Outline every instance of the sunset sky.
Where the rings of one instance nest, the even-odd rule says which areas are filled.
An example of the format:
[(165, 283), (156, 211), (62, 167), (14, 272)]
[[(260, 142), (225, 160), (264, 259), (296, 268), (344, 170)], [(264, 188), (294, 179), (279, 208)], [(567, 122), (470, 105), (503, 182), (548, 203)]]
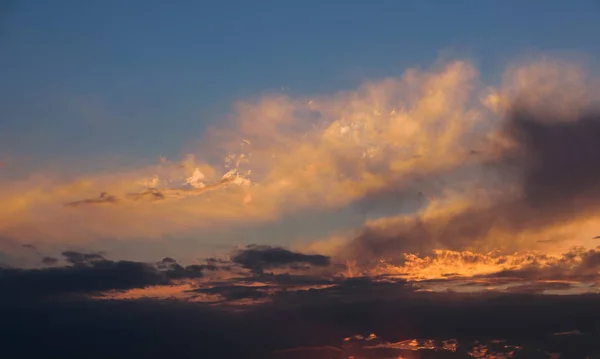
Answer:
[(342, 297), (349, 280), (365, 279), (384, 286), (348, 294), (348, 298), (388, 298), (420, 296), (433, 291), (556, 294), (599, 293), (600, 271), (600, 2), (592, 0), (564, 1), (302, 1), (176, 1), (14, 1), (0, 3), (0, 269), (0, 288), (20, 299), (82, 294), (90, 301), (154, 298), (236, 306), (276, 304), (279, 296), (306, 291), (329, 297)]
[[(528, 76), (543, 82), (543, 77), (572, 76), (553, 72), (552, 66), (576, 73), (595, 70), (598, 52), (596, 43), (598, 4), (593, 1), (535, 3), (509, 2), (485, 3), (472, 1), (403, 3), (385, 0), (369, 7), (354, 1), (344, 5), (313, 3), (201, 4), (187, 1), (171, 7), (161, 2), (63, 2), (59, 5), (33, 1), (4, 5), (2, 25), (2, 115), (0, 144), (2, 191), (7, 199), (0, 228), (9, 242), (47, 245), (48, 252), (66, 248), (102, 250), (115, 257), (149, 261), (166, 254), (190, 261), (190, 255), (212, 255), (226, 247), (254, 243), (290, 246), (334, 236), (345, 236), (363, 226), (366, 219), (390, 216), (423, 208), (419, 193), (442, 191), (441, 176), (428, 173), (466, 166), (470, 145), (484, 147), (484, 132), (468, 144), (462, 137), (479, 121), (489, 128), (496, 117), (478, 101), (490, 91), (504, 91)], [(197, 166), (209, 184), (227, 172), (225, 157), (254, 154), (254, 158), (243, 167), (262, 188), (248, 190), (247, 207), (239, 190), (216, 192), (177, 203), (122, 209), (112, 208), (74, 210), (61, 208), (61, 203), (99, 196), (101, 192), (133, 191), (143, 189), (135, 183), (159, 176), (154, 186), (181, 186)], [(363, 152), (401, 142), (402, 150), (388, 156), (399, 163), (384, 169), (351, 168), (371, 175), (352, 185), (331, 177), (343, 175), (342, 162), (358, 167)], [(322, 138), (349, 126), (378, 126), (379, 135), (359, 128), (344, 146)], [(367, 192), (391, 185), (380, 181), (404, 181), (395, 190), (404, 198), (368, 198)], [(421, 151), (438, 157), (425, 164), (414, 164), (407, 159)], [(437, 124), (453, 123), (444, 134), (431, 134)], [(450, 176), (475, 177), (465, 167)], [(551, 78), (557, 88), (570, 79)], [(425, 180), (406, 179), (408, 174), (429, 177)], [(545, 60), (546, 71), (533, 69)], [(413, 121), (419, 128), (411, 128), (402, 121)]]

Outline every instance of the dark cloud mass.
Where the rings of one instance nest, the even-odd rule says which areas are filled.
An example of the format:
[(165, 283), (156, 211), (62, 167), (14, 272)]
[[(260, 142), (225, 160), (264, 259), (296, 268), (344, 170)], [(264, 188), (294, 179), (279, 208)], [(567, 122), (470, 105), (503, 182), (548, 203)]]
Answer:
[(43, 257), (42, 260), (42, 264), (47, 265), (52, 265), (57, 263), (58, 261), (58, 259), (53, 257)]
[(215, 271), (218, 269), (216, 266), (208, 264), (204, 265), (196, 264), (185, 266), (180, 265), (174, 258), (166, 257), (156, 264), (156, 268), (157, 268), (167, 275), (168, 278), (173, 279), (196, 278), (201, 278), (203, 275), (203, 271)]
[(235, 254), (232, 258), (232, 262), (252, 271), (256, 273), (262, 273), (264, 269), (269, 269), (285, 267), (301, 264), (307, 264), (322, 267), (327, 267), (330, 263), (330, 258), (326, 256), (316, 254), (312, 255), (293, 252), (283, 248), (259, 245), (251, 245)]
[[(530, 231), (585, 218), (600, 210), (600, 118), (600, 110), (589, 109), (576, 118), (561, 118), (545, 110), (520, 105), (517, 100), (505, 120), (502, 133), (506, 139), (515, 145), (504, 151), (501, 156), (485, 163), (485, 169), (495, 177), (511, 183), (516, 179), (521, 191), (515, 199), (510, 196), (499, 196), (493, 204), (483, 206), (473, 205), (464, 210), (428, 219), (415, 218), (411, 221), (392, 224), (384, 228), (369, 226), (339, 253), (339, 257), (371, 262), (387, 256), (398, 256), (405, 252), (427, 253), (434, 248), (461, 250), (468, 247), (489, 250), (501, 246), (517, 250), (517, 244), (504, 239), (503, 243), (495, 243), (486, 237), (492, 229), (511, 237), (526, 229)], [(551, 239), (538, 238), (539, 243), (558, 241), (555, 237)]]
[(75, 265), (92, 265), (95, 263), (107, 261), (100, 253), (83, 253), (72, 251), (66, 251), (62, 253), (68, 263)]
[[(470, 295), (447, 293), (420, 293), (408, 290), (395, 290), (388, 284), (353, 284), (334, 290), (287, 293), (273, 302), (240, 311), (225, 311), (206, 305), (171, 300), (165, 301), (144, 300), (124, 301), (77, 299), (38, 303), (34, 306), (16, 302), (3, 302), (0, 311), (3, 321), (0, 332), (4, 358), (31, 358), (43, 356), (70, 358), (138, 358), (189, 358), (202, 357), (209, 353), (214, 358), (315, 358), (324, 351), (339, 354), (341, 359), (347, 359), (351, 353), (361, 353), (372, 359), (390, 358), (393, 353), (409, 358), (473, 358), (461, 348), (455, 352), (414, 352), (385, 348), (375, 349), (373, 345), (387, 343), (382, 338), (363, 343), (372, 347), (349, 349), (344, 338), (360, 334), (366, 338), (372, 332), (392, 342), (416, 338), (455, 339), (459, 343), (473, 343), (476, 339), (493, 345), (491, 338), (498, 338), (521, 347), (532, 346), (536, 357), (525, 351), (521, 358), (551, 358), (543, 355), (545, 351), (563, 354), (574, 359), (600, 354), (597, 346), (600, 311), (598, 296), (544, 296), (532, 294), (486, 294)], [(312, 357), (293, 356), (294, 352), (313, 353)], [(578, 330), (578, 335), (553, 335)], [(489, 350), (499, 350), (490, 345)]]
[[(600, 195), (600, 124), (600, 111), (589, 111), (576, 119), (554, 118), (546, 113), (538, 113), (517, 107), (513, 111), (508, 123), (507, 133), (517, 142), (522, 150), (521, 164), (524, 168), (523, 188), (525, 201), (536, 208), (544, 208), (548, 211), (556, 212), (585, 211), (592, 205), (596, 206)], [(575, 204), (577, 199), (585, 200)]]
[[(565, 290), (572, 286), (567, 281), (597, 275), (600, 262), (597, 250), (574, 249), (549, 266), (542, 258), (517, 271), (508, 271), (472, 278), (477, 284), (517, 283), (505, 292), (469, 293), (421, 291), (422, 285), (399, 279), (368, 277), (343, 278), (295, 273), (294, 264), (335, 267), (326, 256), (303, 254), (276, 247), (250, 246), (232, 256), (232, 261), (209, 259), (206, 264), (183, 266), (169, 256), (156, 263), (146, 263), (108, 260), (102, 254), (65, 251), (62, 255), (69, 266), (40, 269), (3, 269), (0, 273), (0, 314), (3, 319), (0, 334), (4, 358), (21, 358), (45, 356), (100, 358), (162, 357), (193, 358), (209, 354), (216, 358), (317, 358), (324, 353), (336, 353), (338, 358), (347, 359), (351, 356), (379, 359), (401, 355), (407, 358), (471, 358), (474, 350), (485, 344), (490, 351), (512, 350), (508, 343), (519, 347), (521, 357), (531, 358), (550, 350), (577, 358), (596, 353), (600, 324), (598, 294), (563, 296), (540, 295), (546, 290)], [(245, 300), (255, 304), (244, 306), (217, 306), (213, 303), (194, 303), (173, 299), (145, 299), (115, 300), (108, 296), (100, 300), (87, 294), (157, 285), (168, 288), (176, 279), (196, 280), (206, 272), (234, 266), (247, 270), (236, 277), (206, 282), (187, 291), (194, 295), (219, 295), (225, 304)], [(413, 338), (456, 339), (457, 350), (415, 351), (414, 347), (390, 346), (387, 341), (409, 341)], [(375, 332), (382, 337), (349, 342), (342, 339), (359, 334), (365, 337)], [(257, 268), (285, 268), (286, 274), (257, 273)], [(507, 344), (500, 345), (488, 338), (502, 338), (508, 340)], [(579, 330), (579, 335), (553, 335)], [(25, 341), (35, 341), (36, 345), (23, 345)]]
[[(72, 251), (66, 251), (62, 253), (69, 266), (35, 269), (4, 268), (0, 270), (0, 290), (5, 298), (33, 299), (39, 296), (43, 298), (50, 298), (57, 295), (88, 294), (111, 290), (123, 290), (158, 285), (168, 285), (172, 279), (201, 278), (204, 270), (215, 270), (211, 266), (203, 265), (192, 265), (184, 267), (173, 261), (167, 261), (168, 266), (164, 265), (164, 261), (157, 264), (127, 261), (115, 261), (109, 260), (97, 253), (84, 253)], [(42, 262), (47, 265), (54, 265), (59, 261), (55, 258), (45, 257)]]

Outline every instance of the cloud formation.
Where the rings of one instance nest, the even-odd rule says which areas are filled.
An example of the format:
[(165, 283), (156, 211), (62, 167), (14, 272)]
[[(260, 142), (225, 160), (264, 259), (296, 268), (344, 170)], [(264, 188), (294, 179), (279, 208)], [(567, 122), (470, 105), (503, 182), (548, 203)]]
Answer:
[[(51, 352), (62, 357), (123, 358), (132, 356), (152, 358), (198, 356), (209, 351), (218, 358), (271, 358), (275, 352), (278, 358), (289, 358), (293, 352), (308, 354), (331, 353), (385, 358), (391, 355), (442, 357), (470, 358), (475, 346), (491, 354), (506, 352), (498, 348), (516, 344), (522, 348), (521, 358), (549, 358), (544, 352), (562, 353), (563, 357), (578, 358), (597, 354), (597, 326), (599, 307), (598, 296), (544, 296), (528, 294), (508, 294), (464, 295), (453, 293), (404, 292), (401, 296), (368, 296), (363, 289), (347, 290), (337, 297), (316, 291), (293, 294), (289, 293), (276, 303), (269, 303), (244, 311), (224, 311), (210, 305), (172, 300), (154, 300), (122, 301), (77, 299), (57, 301), (37, 301), (35, 307), (6, 301), (0, 296), (0, 311), (5, 325), (0, 328), (5, 344), (2, 352), (9, 357), (39, 357)], [(396, 351), (424, 345), (430, 337), (434, 345), (439, 338), (458, 345), (454, 353)], [(36, 345), (23, 345), (23, 340), (36, 340)], [(330, 346), (329, 351), (317, 350), (321, 346)]]
[(300, 264), (306, 264), (321, 267), (325, 267), (330, 265), (330, 258), (319, 254), (310, 255), (291, 251), (283, 248), (269, 246), (251, 245), (235, 254), (232, 258), (232, 262), (241, 266), (257, 274), (262, 274), (265, 269), (269, 269), (287, 267)]
[[(16, 298), (20, 300), (49, 299), (59, 296), (78, 294), (88, 295), (111, 290), (125, 290), (160, 285), (169, 285), (173, 279), (202, 278), (204, 270), (215, 270), (211, 267), (202, 265), (192, 265), (184, 267), (171, 260), (164, 260), (156, 264), (127, 261), (115, 261), (109, 260), (97, 253), (83, 253), (71, 251), (64, 251), (62, 255), (69, 265), (48, 268), (36, 269), (0, 268), (0, 289), (4, 298)], [(45, 257), (43, 260), (45, 265), (54, 265), (59, 261), (55, 258)]]
[[(67, 180), (55, 174), (43, 173), (18, 182), (3, 182), (0, 192), (4, 204), (0, 209), (0, 234), (16, 242), (59, 245), (77, 243), (93, 249), (94, 243), (109, 239), (144, 241), (194, 235), (199, 247), (211, 237), (227, 229), (227, 246), (242, 245), (248, 228), (262, 228), (266, 237), (279, 221), (309, 213), (326, 219), (338, 215), (342, 234), (300, 225), (288, 240), (300, 238), (306, 243), (333, 234), (339, 239), (308, 245), (337, 263), (356, 262), (358, 267), (374, 267), (383, 259), (395, 265), (403, 264), (405, 252), (427, 257), (435, 250), (488, 252), (502, 248), (508, 253), (538, 249), (557, 255), (586, 238), (581, 244), (590, 246), (598, 232), (598, 182), (599, 124), (594, 83), (584, 69), (565, 61), (545, 60), (508, 68), (501, 84), (483, 84), (476, 67), (466, 61), (452, 61), (424, 69), (409, 69), (400, 77), (368, 82), (354, 90), (311, 97), (293, 97), (275, 94), (237, 103), (229, 121), (209, 129), (192, 154), (176, 162), (162, 158), (157, 165), (121, 171), (90, 174)], [(267, 262), (255, 267), (266, 268)]]
[[(501, 124), (493, 135), (497, 138), (487, 147), (491, 155), (483, 158), (480, 167), (484, 171), (479, 178), (473, 176), (476, 192), (455, 193), (444, 203), (436, 203), (413, 215), (382, 219), (371, 223), (344, 249), (342, 254), (355, 259), (371, 260), (404, 252), (426, 252), (436, 249), (462, 250), (466, 248), (480, 251), (506, 247), (512, 250), (539, 247), (533, 244), (559, 242), (570, 235), (572, 240), (581, 233), (567, 231), (569, 226), (595, 228), (599, 213), (600, 172), (595, 164), (600, 161), (600, 108), (594, 102), (571, 98), (572, 93), (563, 93), (562, 84), (555, 77), (568, 77), (572, 68), (558, 68), (545, 69), (542, 73), (550, 84), (538, 91), (536, 85), (527, 91), (535, 91), (534, 97), (528, 92), (518, 92), (504, 110)], [(535, 68), (529, 70), (538, 75), (539, 69)]]
[[(464, 141), (478, 117), (477, 111), (469, 107), (478, 71), (470, 64), (458, 61), (426, 71), (409, 69), (404, 77), (368, 83), (353, 91), (312, 98), (293, 98), (275, 95), (237, 104), (229, 126), (211, 129), (200, 145), (199, 153), (178, 162), (162, 161), (159, 165), (123, 173), (111, 173), (88, 176), (64, 185), (45, 174), (17, 185), (23, 189), (5, 191), (8, 205), (2, 210), (8, 214), (0, 228), (13, 238), (35, 238), (31, 223), (53, 241), (69, 241), (74, 238), (106, 236), (133, 237), (152, 237), (190, 227), (203, 228), (226, 222), (230, 223), (274, 220), (295, 210), (339, 208), (390, 185), (406, 187), (412, 178), (453, 168), (469, 153), (470, 148)], [(255, 182), (257, 186), (222, 186), (219, 179), (232, 171), (248, 180)], [(168, 197), (176, 200), (157, 207), (134, 201), (141, 199), (163, 199)], [(78, 212), (57, 208), (62, 202), (78, 207)], [(38, 221), (40, 212), (53, 220)], [(117, 206), (88, 206), (96, 204), (118, 204)], [(69, 220), (70, 226), (58, 225)], [(98, 198), (98, 192), (107, 193)]]

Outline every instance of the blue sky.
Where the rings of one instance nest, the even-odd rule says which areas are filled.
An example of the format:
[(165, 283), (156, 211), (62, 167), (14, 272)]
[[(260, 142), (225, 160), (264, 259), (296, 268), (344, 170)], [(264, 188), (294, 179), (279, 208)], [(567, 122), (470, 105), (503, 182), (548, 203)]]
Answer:
[(427, 66), (445, 53), (470, 56), (486, 76), (495, 76), (498, 65), (526, 52), (578, 51), (596, 59), (598, 55), (597, 36), (600, 32), (600, 4), (596, 1), (344, 1), (177, 1), (62, 1), (17, 1), (1, 8), (0, 63), (3, 73), (0, 83), (0, 154), (35, 162), (86, 157), (108, 158), (119, 157), (131, 161), (155, 161), (159, 155), (179, 156), (187, 143), (200, 137), (207, 124), (217, 122), (226, 115), (233, 101), (282, 89), (295, 94), (328, 92), (354, 87), (364, 79), (398, 75), (408, 66)]

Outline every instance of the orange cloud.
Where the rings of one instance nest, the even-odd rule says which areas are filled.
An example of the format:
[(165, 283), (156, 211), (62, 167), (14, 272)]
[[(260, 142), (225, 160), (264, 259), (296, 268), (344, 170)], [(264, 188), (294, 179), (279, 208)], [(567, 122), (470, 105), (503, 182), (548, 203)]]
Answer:
[[(227, 125), (210, 128), (194, 154), (175, 162), (162, 159), (158, 165), (122, 172), (88, 175), (65, 182), (50, 174), (38, 174), (23, 182), (2, 181), (0, 189), (0, 234), (21, 242), (80, 243), (98, 238), (160, 239), (166, 234), (189, 233), (247, 224), (274, 221), (291, 213), (337, 209), (366, 200), (378, 201), (397, 193), (422, 193), (420, 207), (411, 214), (368, 220), (358, 240), (338, 239), (335, 245), (342, 257), (360, 254), (376, 261), (396, 247), (399, 252), (438, 249), (490, 250), (502, 245), (516, 248), (539, 248), (543, 240), (558, 240), (554, 233), (566, 238), (576, 231), (577, 224), (586, 222), (586, 236), (594, 231), (598, 211), (578, 195), (574, 197), (584, 209), (549, 219), (558, 212), (544, 212), (543, 221), (537, 221), (538, 211), (521, 205), (524, 187), (522, 172), (489, 170), (490, 166), (506, 165), (507, 156), (529, 155), (533, 162), (542, 158), (535, 147), (517, 139), (526, 129), (514, 127), (518, 135), (508, 136), (506, 119), (518, 101), (520, 109), (530, 110), (548, 102), (557, 114), (573, 114), (594, 100), (585, 73), (580, 67), (567, 62), (544, 60), (508, 69), (502, 84), (487, 86), (482, 83), (477, 69), (466, 61), (454, 61), (427, 70), (409, 69), (401, 77), (366, 83), (354, 90), (319, 96), (294, 98), (277, 94), (237, 103)], [(477, 227), (472, 224), (475, 219), (481, 223), (495, 219), (494, 225)], [(582, 132), (572, 125), (573, 134)]]

